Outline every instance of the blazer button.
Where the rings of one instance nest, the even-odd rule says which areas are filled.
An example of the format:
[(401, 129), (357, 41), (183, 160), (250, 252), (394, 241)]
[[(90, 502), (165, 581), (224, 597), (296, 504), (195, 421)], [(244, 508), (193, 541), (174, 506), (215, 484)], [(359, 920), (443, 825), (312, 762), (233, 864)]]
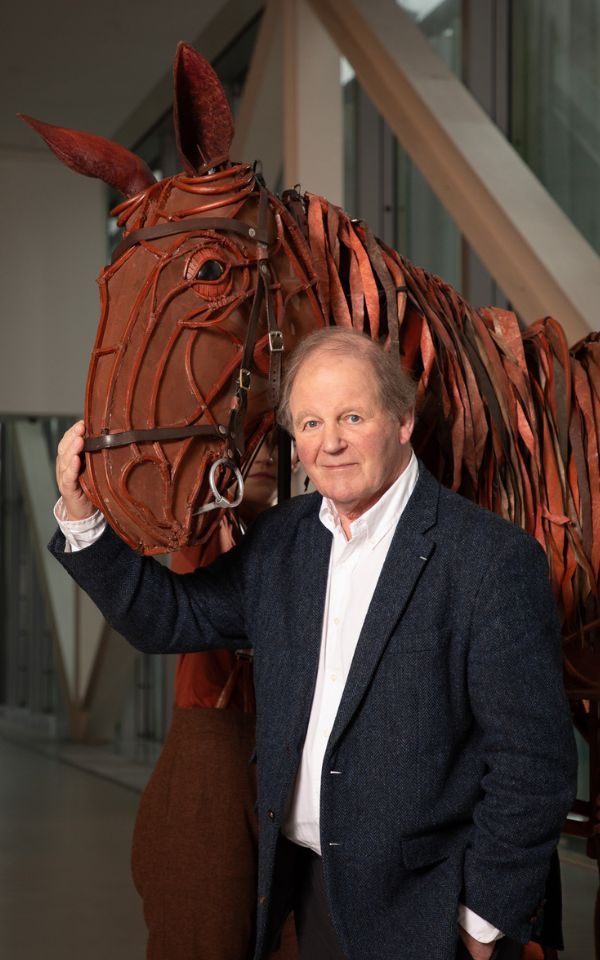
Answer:
[(269, 809), (266, 814), (267, 818), (272, 822), (276, 821), (275, 820), (275, 814), (273, 810)]
[(260, 895), (258, 899), (258, 903), (260, 906), (264, 906), (267, 902), (267, 896), (265, 895)]

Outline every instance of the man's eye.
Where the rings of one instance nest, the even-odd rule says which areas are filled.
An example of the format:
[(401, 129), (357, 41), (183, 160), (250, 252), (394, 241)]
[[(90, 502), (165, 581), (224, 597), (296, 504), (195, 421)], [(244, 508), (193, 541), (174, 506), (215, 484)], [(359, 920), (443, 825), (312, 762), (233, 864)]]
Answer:
[(304, 429), (313, 429), (318, 425), (318, 421), (314, 420), (309, 420), (304, 423)]
[(194, 279), (197, 280), (207, 282), (218, 280), (224, 273), (224, 267), (218, 260), (210, 259), (205, 261), (199, 269)]
[(347, 418), (349, 422), (353, 423), (357, 423), (361, 421), (361, 419), (360, 415), (354, 414), (350, 414)]

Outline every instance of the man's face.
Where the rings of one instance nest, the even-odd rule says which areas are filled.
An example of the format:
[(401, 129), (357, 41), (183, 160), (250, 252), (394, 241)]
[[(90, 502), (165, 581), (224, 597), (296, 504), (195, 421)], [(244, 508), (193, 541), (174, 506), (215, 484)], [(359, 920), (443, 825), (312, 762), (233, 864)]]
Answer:
[(361, 358), (349, 358), (324, 350), (309, 357), (297, 373), (290, 397), (290, 407), (298, 456), (310, 479), (319, 492), (333, 502), (342, 518), (352, 522), (376, 502), (406, 467), (410, 458), (409, 443), (414, 421), (412, 411), (400, 423), (382, 408), (374, 384), (374, 374), (369, 362)]

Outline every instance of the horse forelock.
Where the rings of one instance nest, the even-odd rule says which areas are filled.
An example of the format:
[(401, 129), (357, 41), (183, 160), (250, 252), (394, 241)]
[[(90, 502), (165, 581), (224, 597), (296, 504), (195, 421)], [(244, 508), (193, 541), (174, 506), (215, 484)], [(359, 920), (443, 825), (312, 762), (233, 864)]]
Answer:
[[(256, 191), (256, 178), (251, 164), (238, 163), (229, 165), (221, 170), (196, 176), (180, 173), (162, 180), (136, 195), (121, 202), (111, 211), (111, 215), (117, 218), (117, 226), (124, 230), (125, 235), (145, 226), (151, 226), (173, 219), (184, 219), (195, 215), (202, 210), (215, 210), (243, 200)], [(238, 199), (232, 202), (232, 196)]]

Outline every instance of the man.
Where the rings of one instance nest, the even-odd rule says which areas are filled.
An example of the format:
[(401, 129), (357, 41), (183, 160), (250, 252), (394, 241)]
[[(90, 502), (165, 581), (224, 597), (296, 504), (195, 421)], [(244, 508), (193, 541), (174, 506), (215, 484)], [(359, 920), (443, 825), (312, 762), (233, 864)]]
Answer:
[[(562, 684), (558, 627), (543, 550), (527, 534), (439, 486), (411, 451), (414, 388), (377, 344), (351, 331), (329, 329), (304, 340), (289, 364), (279, 416), (295, 437), (299, 457), (318, 492), (263, 513), (241, 545), (203, 571), (179, 579), (159, 565), (130, 552), (109, 529), (89, 548), (70, 555), (60, 534), (51, 542), (51, 550), (100, 606), (109, 621), (138, 648), (158, 653), (247, 644), (255, 647), (259, 839), (258, 939), (256, 957), (263, 957), (286, 912), (294, 906), (301, 959), (449, 960), (459, 954), (485, 960), (527, 940), (559, 829), (573, 796), (575, 765), (573, 739)], [(74, 519), (92, 513), (77, 482), (82, 430), (72, 429), (59, 447), (58, 474), (65, 515)]]

